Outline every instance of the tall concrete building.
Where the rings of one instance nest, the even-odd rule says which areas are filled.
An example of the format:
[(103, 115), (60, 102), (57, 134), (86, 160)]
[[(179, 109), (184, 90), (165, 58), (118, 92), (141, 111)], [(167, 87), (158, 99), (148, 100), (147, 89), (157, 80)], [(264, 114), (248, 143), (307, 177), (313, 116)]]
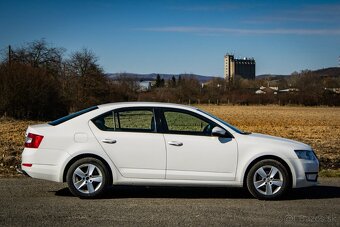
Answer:
[(255, 78), (255, 61), (253, 58), (235, 59), (233, 55), (226, 54), (224, 57), (224, 76), (227, 81), (232, 82), (233, 82), (236, 75), (246, 79), (249, 79), (254, 80)]

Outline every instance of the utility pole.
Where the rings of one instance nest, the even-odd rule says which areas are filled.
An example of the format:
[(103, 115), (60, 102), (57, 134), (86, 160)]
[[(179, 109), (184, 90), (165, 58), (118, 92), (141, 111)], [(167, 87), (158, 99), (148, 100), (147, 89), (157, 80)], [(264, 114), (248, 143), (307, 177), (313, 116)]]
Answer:
[(12, 58), (11, 52), (12, 54), (11, 45), (9, 45), (8, 48), (8, 64), (11, 65), (11, 59), (12, 61), (11, 57)]

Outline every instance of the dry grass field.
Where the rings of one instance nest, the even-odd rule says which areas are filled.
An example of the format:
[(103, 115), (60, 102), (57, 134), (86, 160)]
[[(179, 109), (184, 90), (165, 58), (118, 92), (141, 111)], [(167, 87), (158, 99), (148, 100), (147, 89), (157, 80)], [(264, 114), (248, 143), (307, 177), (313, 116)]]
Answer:
[(4, 118), (0, 118), (0, 136), (1, 134), (0, 141), (0, 176), (6, 176), (16, 174), (15, 167), (20, 164), (20, 156), (24, 147), (25, 135), (24, 135), (28, 125), (34, 124), (38, 124), (40, 122), (34, 121), (15, 120)]
[[(200, 105), (199, 108), (207, 111), (236, 126), (245, 131), (263, 133), (298, 140), (311, 145), (314, 149), (321, 160), (322, 168), (339, 170), (340, 166), (340, 108), (322, 107), (292, 107), (270, 106), (228, 106)], [(27, 121), (7, 119), (0, 119), (0, 176), (10, 175), (15, 173), (15, 166), (20, 163), (20, 157), (23, 147), (25, 131), (28, 125), (40, 123), (35, 121)]]

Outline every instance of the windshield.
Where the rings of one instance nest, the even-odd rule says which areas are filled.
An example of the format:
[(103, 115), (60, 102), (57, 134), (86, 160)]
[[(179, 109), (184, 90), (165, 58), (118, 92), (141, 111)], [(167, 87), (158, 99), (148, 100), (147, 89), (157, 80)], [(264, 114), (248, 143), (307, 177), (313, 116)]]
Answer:
[(245, 132), (230, 124), (211, 114), (202, 110), (198, 109), (197, 110), (211, 117), (216, 120), (222, 124), (227, 126), (236, 132), (242, 134), (250, 134), (246, 132)]

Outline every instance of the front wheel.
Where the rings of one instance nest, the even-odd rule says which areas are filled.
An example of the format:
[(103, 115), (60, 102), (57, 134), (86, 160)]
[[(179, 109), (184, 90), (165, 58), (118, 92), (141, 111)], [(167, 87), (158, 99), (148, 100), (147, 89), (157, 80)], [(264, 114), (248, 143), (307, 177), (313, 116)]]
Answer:
[(66, 179), (70, 190), (72, 194), (81, 198), (95, 198), (101, 196), (109, 183), (109, 176), (110, 176), (106, 167), (100, 160), (93, 158), (84, 158), (79, 160), (78, 160), (72, 164), (68, 170)]
[(247, 187), (250, 193), (255, 197), (259, 199), (276, 199), (280, 197), (289, 189), (290, 185), (290, 178), (286, 167), (279, 162), (271, 159), (262, 160), (252, 166), (247, 176)]

